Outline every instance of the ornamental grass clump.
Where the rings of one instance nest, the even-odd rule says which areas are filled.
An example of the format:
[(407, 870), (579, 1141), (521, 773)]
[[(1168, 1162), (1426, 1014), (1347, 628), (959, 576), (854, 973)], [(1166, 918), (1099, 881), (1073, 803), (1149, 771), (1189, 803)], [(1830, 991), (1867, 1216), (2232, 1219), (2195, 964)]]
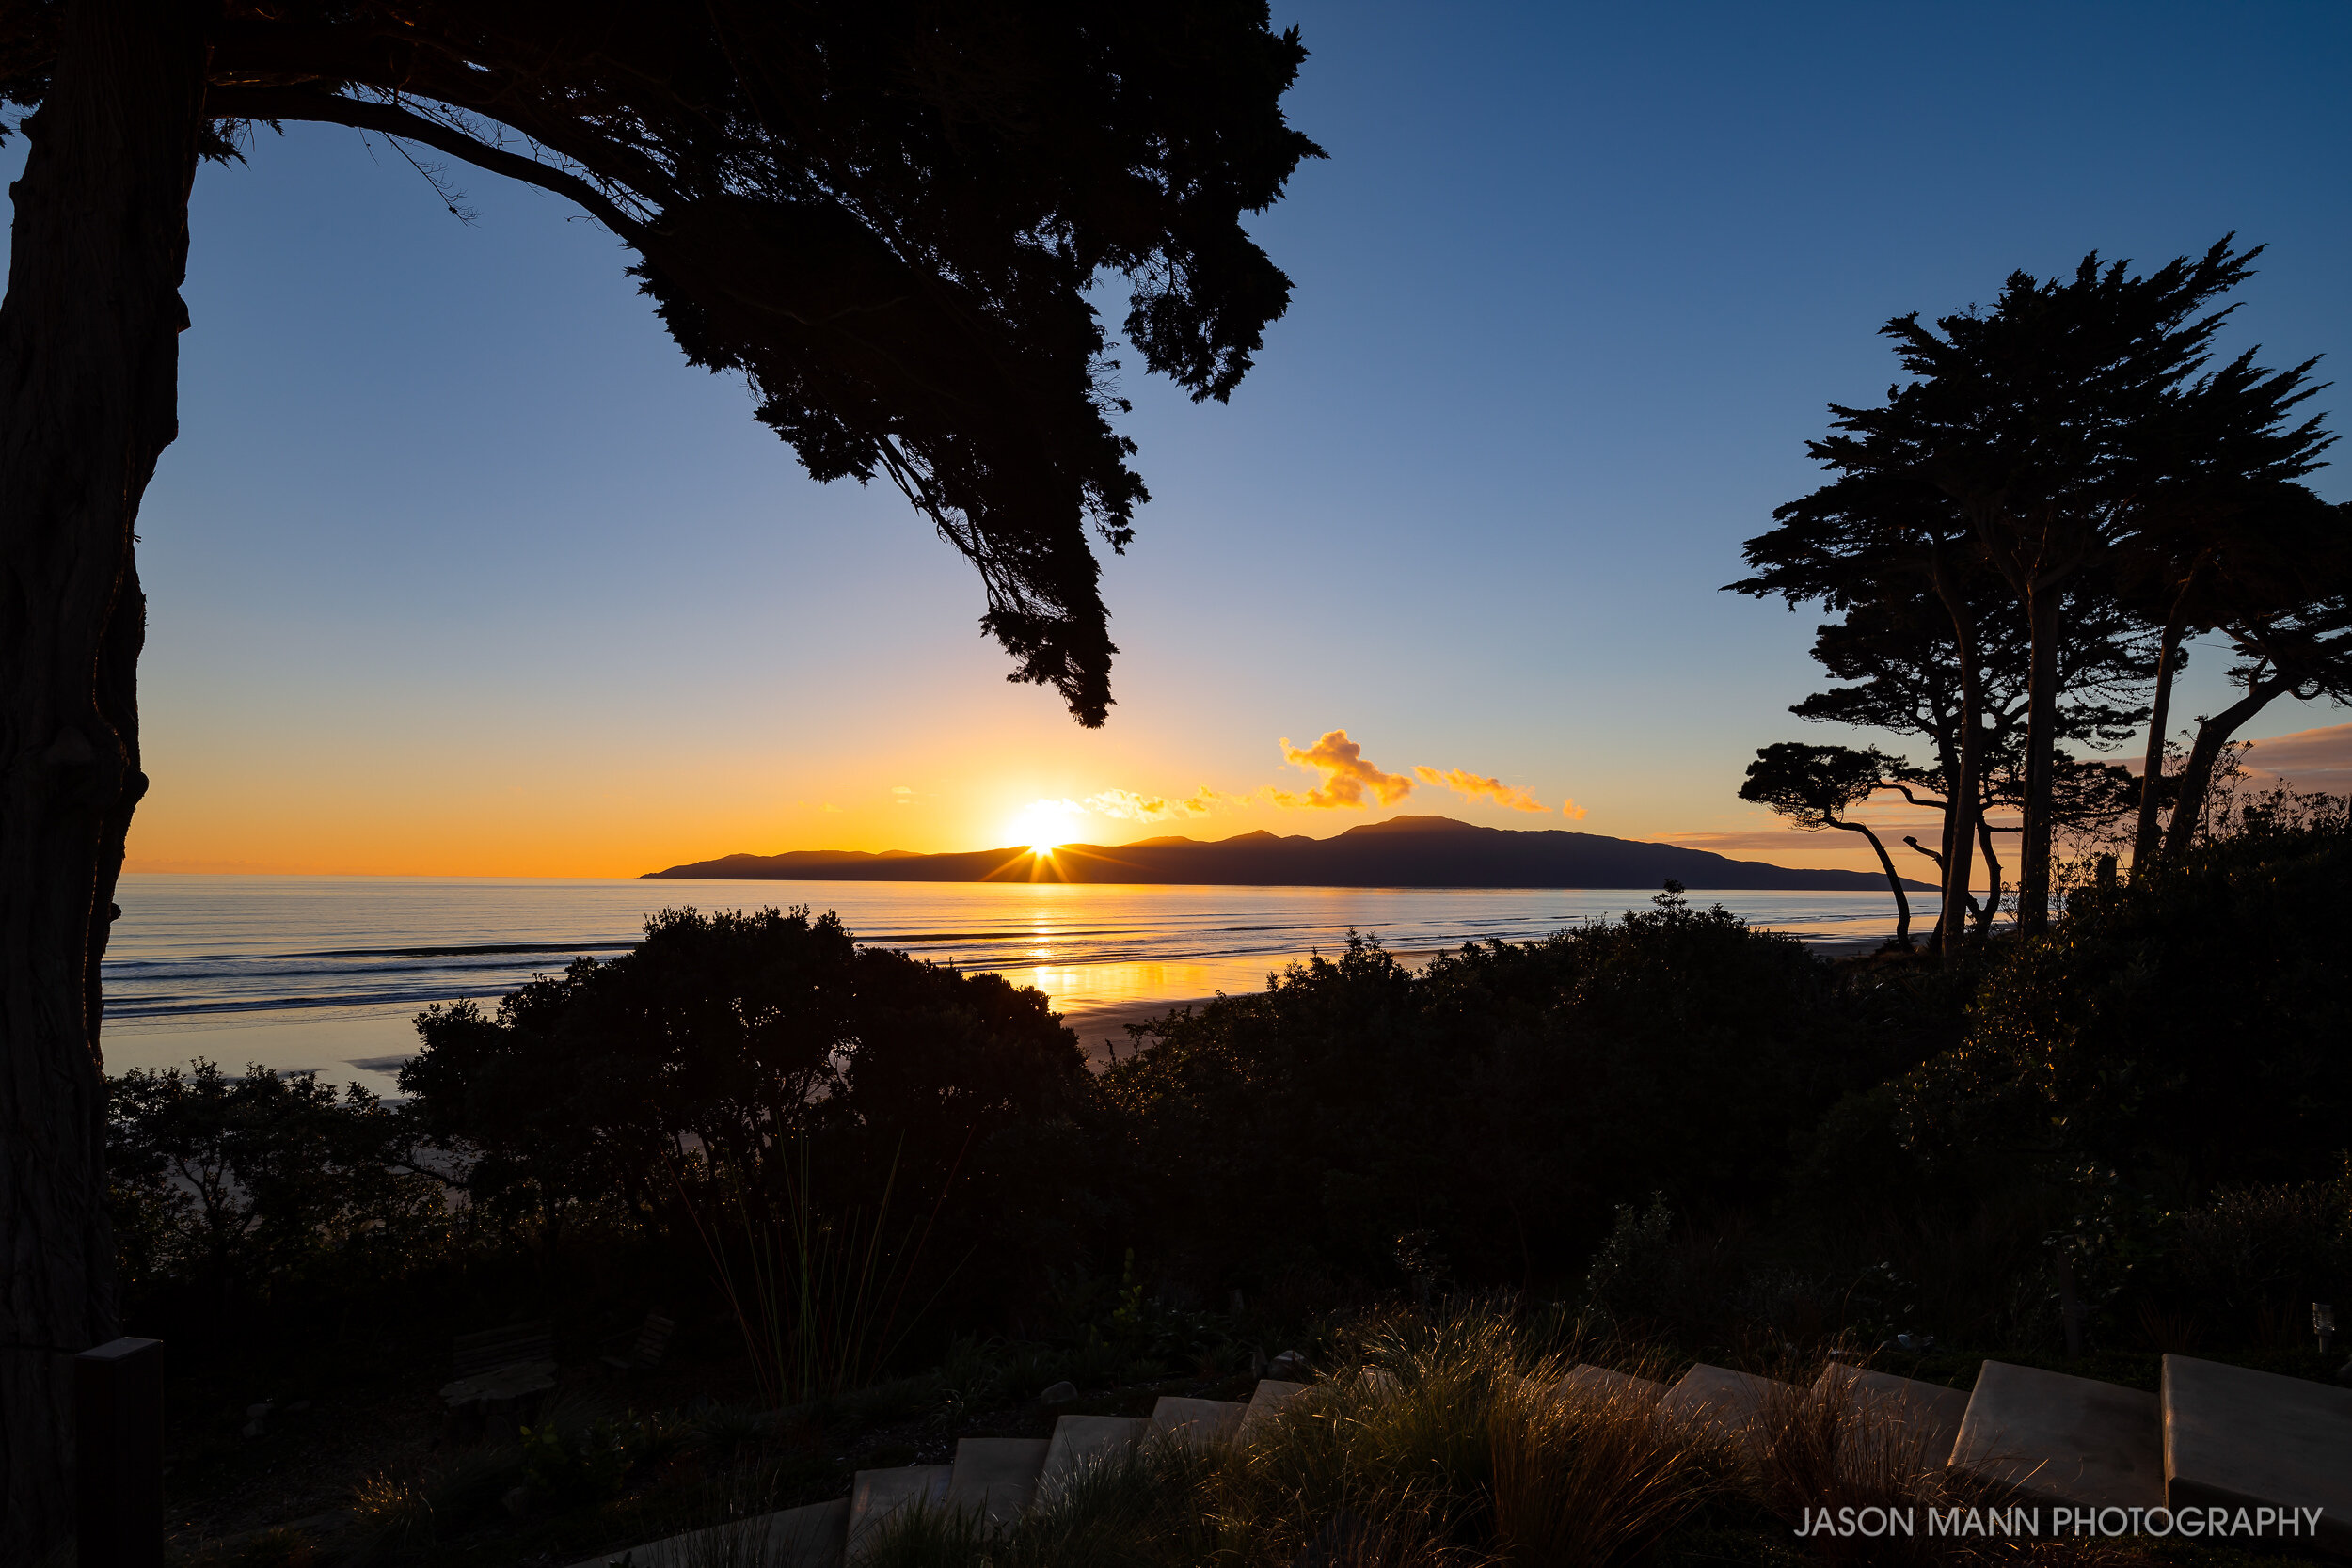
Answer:
[(1514, 1387), (1501, 1390), (1488, 1414), (1495, 1556), (1507, 1562), (1593, 1568), (1639, 1560), (1709, 1498), (1726, 1490), (1739, 1474), (1735, 1452), (1722, 1433), (1661, 1416), (1652, 1393), (1636, 1382), (1565, 1386), (1566, 1359), (1549, 1356)]

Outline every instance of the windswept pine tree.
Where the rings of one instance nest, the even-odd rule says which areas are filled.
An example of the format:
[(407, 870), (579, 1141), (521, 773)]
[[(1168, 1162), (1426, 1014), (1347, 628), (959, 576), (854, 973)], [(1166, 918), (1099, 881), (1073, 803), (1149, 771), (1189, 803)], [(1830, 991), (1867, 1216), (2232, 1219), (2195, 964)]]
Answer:
[(177, 430), (177, 350), (194, 171), (293, 121), (357, 127), (566, 198), (634, 252), (632, 272), (691, 363), (746, 377), (767, 422), (818, 480), (887, 478), (981, 574), (986, 626), (1014, 659), (1013, 678), (1053, 686), (1083, 725), (1104, 721), (1112, 648), (1090, 538), (1122, 548), (1147, 491), (1108, 416), (1120, 404), (1089, 289), (1106, 272), (1130, 281), (1123, 336), (1147, 365), (1203, 399), (1229, 395), (1289, 298), (1289, 281), (1242, 228), (1315, 150), (1279, 108), (1305, 52), (1251, 0), (1097, 7), (1041, 0), (814, 0), (651, 6), (609, 0), (0, 0), (0, 98), (28, 116), (0, 340), (0, 547), (8, 583), (0, 641), (0, 1560), (38, 1560), (65, 1528), (70, 1432), (59, 1357), (115, 1333), (111, 1246), (103, 1212), (99, 976), (127, 829), (143, 791), (135, 692), (145, 610), (132, 546), (142, 491)]

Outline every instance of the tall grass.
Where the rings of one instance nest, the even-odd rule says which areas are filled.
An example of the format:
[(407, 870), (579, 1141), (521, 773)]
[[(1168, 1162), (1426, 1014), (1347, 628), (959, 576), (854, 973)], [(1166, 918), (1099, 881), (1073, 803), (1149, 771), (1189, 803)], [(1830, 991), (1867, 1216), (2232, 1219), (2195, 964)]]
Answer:
[(741, 1335), (760, 1398), (770, 1408), (837, 1396), (874, 1383), (919, 1321), (928, 1303), (908, 1304), (938, 1210), (901, 1225), (893, 1219), (898, 1165), (895, 1157), (872, 1210), (857, 1205), (822, 1209), (817, 1199), (806, 1139), (771, 1151), (754, 1166), (707, 1154), (691, 1167), (675, 1171), (677, 1189)]

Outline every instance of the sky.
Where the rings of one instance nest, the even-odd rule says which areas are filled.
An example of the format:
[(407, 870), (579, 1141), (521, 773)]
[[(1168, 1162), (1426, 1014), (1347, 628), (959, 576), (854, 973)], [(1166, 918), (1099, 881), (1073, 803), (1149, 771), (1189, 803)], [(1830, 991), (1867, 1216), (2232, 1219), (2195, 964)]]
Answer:
[[(1894, 374), (1878, 324), (1991, 299), (2010, 269), (2058, 272), (2090, 250), (2154, 264), (2230, 233), (2269, 245), (2223, 345), (2264, 344), (2266, 363), (2352, 354), (2352, 9), (2339, 5), (1278, 6), (1312, 51), (1287, 110), (1327, 150), (1250, 229), (1295, 281), (1295, 302), (1230, 405), (1198, 404), (1130, 364), (1125, 421), (1154, 499), (1104, 579), (1120, 655), (1108, 726), (1084, 732), (978, 633), (979, 583), (893, 489), (812, 483), (735, 382), (689, 368), (626, 277), (619, 244), (558, 198), (459, 169), (476, 222), (461, 225), (397, 152), (353, 131), (298, 126), (198, 177), (179, 434), (145, 499), (139, 551), (151, 608), (142, 701), (150, 792), (130, 836), (135, 870), (620, 876), (736, 851), (978, 848), (1044, 839), (1333, 832), (1406, 812), (1690, 843), (1799, 865), (1873, 864), (1853, 835), (1800, 836), (1735, 798), (1745, 761), (1769, 741), (1856, 739), (1786, 712), (1821, 683), (1805, 655), (1817, 617), (1721, 593), (1773, 507), (1817, 483), (1804, 451), (1831, 401), (1872, 401)], [(2280, 701), (2249, 728), (2312, 779), (2352, 763), (2352, 714)], [(2218, 707), (2222, 657), (2194, 662), (2178, 711)], [(2329, 500), (2352, 498), (2334, 467), (2313, 482)], [(2314, 401), (2343, 429), (2344, 391)]]

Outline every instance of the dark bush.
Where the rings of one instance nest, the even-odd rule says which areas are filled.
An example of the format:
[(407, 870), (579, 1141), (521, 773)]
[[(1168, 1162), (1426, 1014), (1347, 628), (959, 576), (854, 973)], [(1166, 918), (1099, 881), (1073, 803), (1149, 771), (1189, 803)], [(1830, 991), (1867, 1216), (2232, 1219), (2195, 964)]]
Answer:
[(2221, 1184), (2317, 1180), (2352, 1141), (2352, 958), (2340, 935), (2344, 895), (2352, 885), (2352, 840), (2340, 825), (2292, 832), (2252, 832), (2202, 847), (2184, 863), (2145, 883), (2081, 895), (2047, 936), (2010, 944), (1982, 980), (1963, 1045), (1912, 1074), (1901, 1086), (1899, 1115), (1904, 1140), (1928, 1163), (2006, 1170), (2042, 1181), (2089, 1166), (2114, 1172), (2127, 1189), (2169, 1205), (2193, 1204)]
[(469, 1002), (428, 1009), (417, 1022), (424, 1049), (400, 1076), (426, 1130), (475, 1152), (468, 1184), (479, 1202), (555, 1218), (581, 1205), (609, 1205), (644, 1216), (675, 1196), (678, 1171), (705, 1156), (745, 1170), (765, 1168), (778, 1151), (812, 1141), (827, 1182), (840, 1190), (936, 1193), (992, 1134), (1021, 1122), (1068, 1115), (1091, 1089), (1074, 1039), (1037, 991), (855, 944), (835, 917), (769, 910), (751, 915), (667, 910), (649, 922), (641, 946), (609, 962), (587, 958), (510, 993), (490, 1016)]
[(1470, 944), (1412, 974), (1372, 942), (1355, 938), (1340, 957), (1294, 965), (1263, 994), (1227, 998), (1156, 1024), (1137, 1055), (1109, 1070), (1104, 1085), (1123, 1139), (1136, 1230), (1212, 1273), (1249, 1274), (1305, 1257), (1361, 1279), (1478, 1285), (1559, 1283), (1609, 1228), (1613, 1205), (1661, 1191), (1682, 1209), (1762, 1206), (1782, 1187), (1792, 1136), (1842, 1093), (1873, 1081), (1915, 1046), (1872, 1026), (1872, 1004), (1795, 939), (1754, 929), (1721, 910), (1694, 911), (1672, 892), (1653, 909), (1526, 944)]

